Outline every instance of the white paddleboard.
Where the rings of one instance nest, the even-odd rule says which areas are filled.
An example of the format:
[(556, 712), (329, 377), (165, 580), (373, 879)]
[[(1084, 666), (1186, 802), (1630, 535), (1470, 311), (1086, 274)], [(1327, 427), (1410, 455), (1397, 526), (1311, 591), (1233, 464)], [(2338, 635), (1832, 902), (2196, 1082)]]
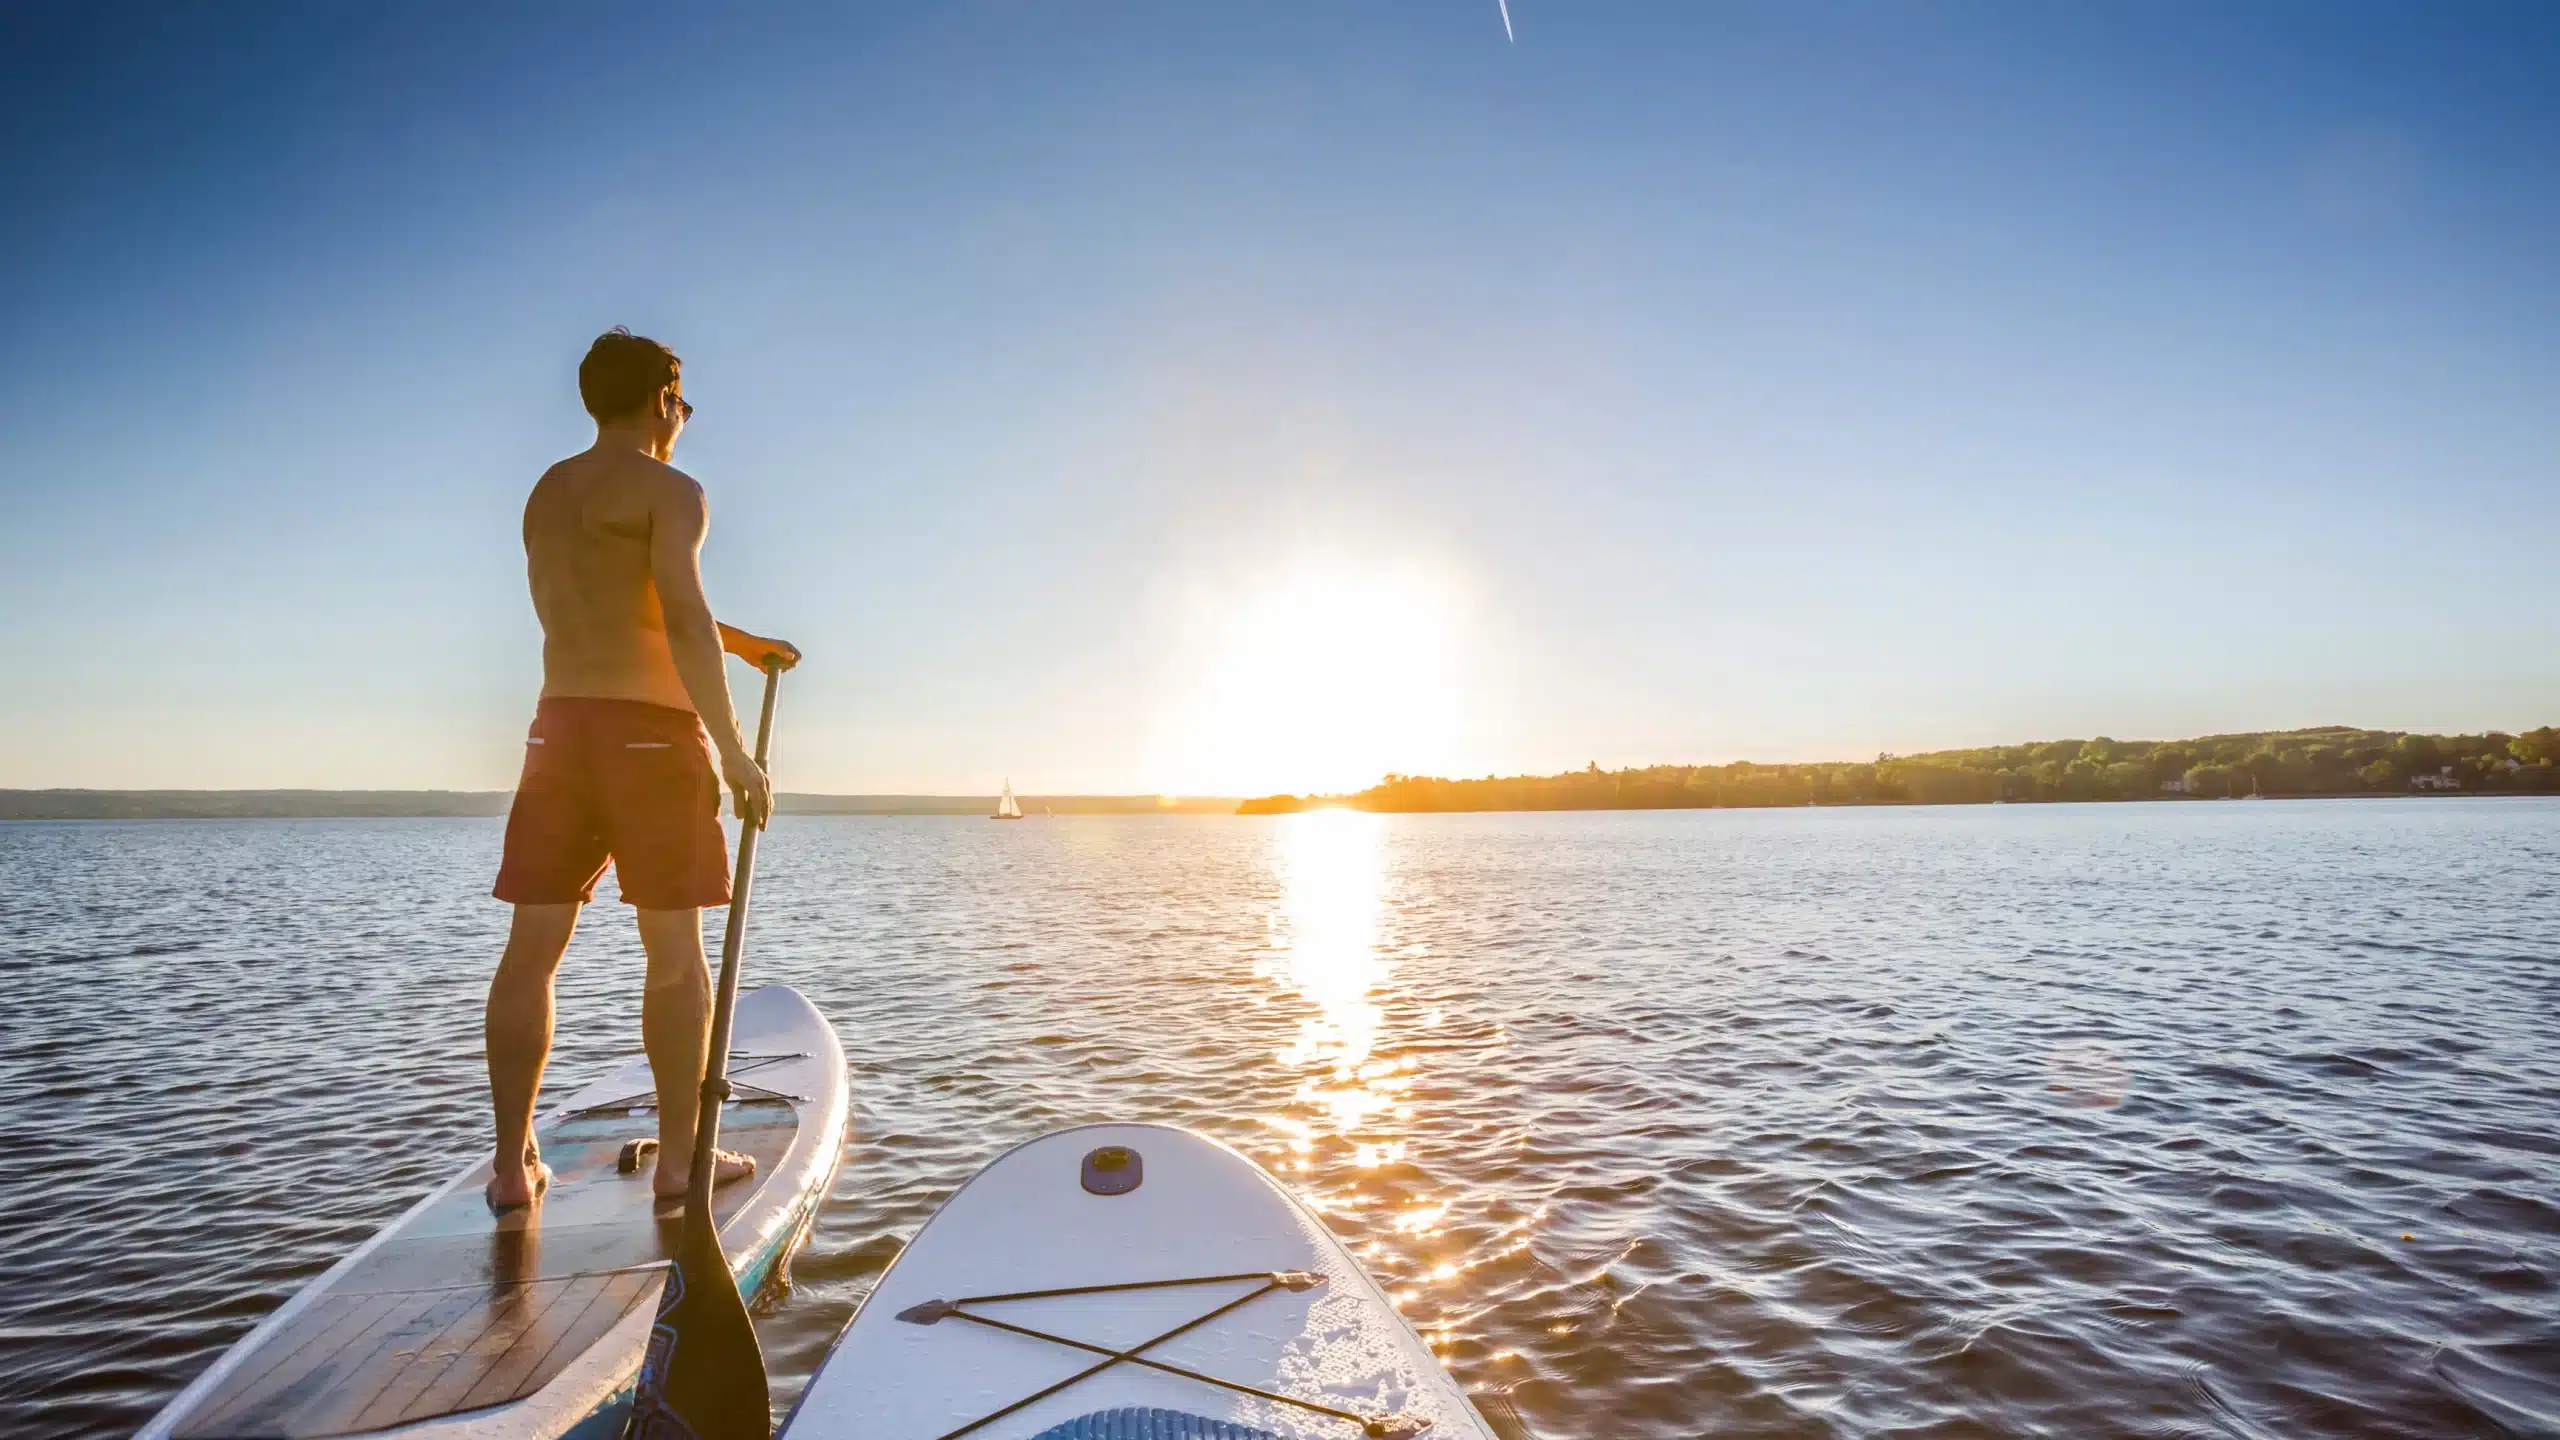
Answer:
[[(308, 1285), (222, 1356), (139, 1433), (138, 1440), (312, 1440), (356, 1434), (439, 1440), (546, 1440), (619, 1434), (683, 1209), (652, 1197), (653, 1156), (623, 1174), (618, 1162), (627, 1142), (657, 1133), (651, 1073), (641, 1057), (582, 1090), (537, 1122), (538, 1147), (555, 1174), (540, 1205), (492, 1217), (483, 1194), (491, 1169), (482, 1159)], [(729, 1072), (736, 1090), (722, 1117), (721, 1146), (756, 1156), (757, 1174), (715, 1192), (722, 1241), (742, 1290), (751, 1295), (779, 1273), (826, 1193), (843, 1150), (850, 1108), (843, 1053), (831, 1026), (795, 989), (774, 984), (739, 996)]]
[[(813, 1377), (783, 1432), (787, 1440), (1353, 1440), (1367, 1435), (1496, 1440), (1465, 1394), (1325, 1224), (1249, 1159), (1218, 1142), (1169, 1126), (1111, 1123), (1060, 1131), (1011, 1149), (953, 1194), (887, 1271)], [(1001, 1299), (1064, 1289), (1089, 1293)]]

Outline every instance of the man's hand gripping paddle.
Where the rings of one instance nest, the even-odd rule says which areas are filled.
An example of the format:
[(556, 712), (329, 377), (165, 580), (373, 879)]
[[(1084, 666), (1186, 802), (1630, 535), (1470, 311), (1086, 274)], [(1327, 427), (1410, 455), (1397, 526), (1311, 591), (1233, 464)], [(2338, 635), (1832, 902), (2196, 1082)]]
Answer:
[[(625, 1440), (770, 1440), (770, 1400), (765, 1367), (745, 1304), (720, 1246), (713, 1217), (713, 1172), (722, 1105), (731, 1091), (726, 1074), (755, 855), (763, 816), (742, 825), (711, 1026), (696, 1134), (680, 1235), (647, 1347)], [(767, 764), (781, 662), (769, 655), (754, 754), (759, 769)]]

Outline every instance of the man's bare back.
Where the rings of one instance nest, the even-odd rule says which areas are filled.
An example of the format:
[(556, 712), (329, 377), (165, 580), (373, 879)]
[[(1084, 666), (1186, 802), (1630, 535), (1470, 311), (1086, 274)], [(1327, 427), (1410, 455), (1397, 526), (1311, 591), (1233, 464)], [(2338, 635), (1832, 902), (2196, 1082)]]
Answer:
[(544, 695), (625, 699), (695, 710), (669, 646), (664, 608), (651, 570), (653, 525), (660, 513), (699, 532), (704, 505), (699, 486), (681, 471), (639, 451), (594, 449), (556, 463), (536, 484), (524, 510), (523, 535), (533, 602), (544, 631)]
[[(622, 699), (694, 711), (703, 718), (731, 784), (745, 792), (759, 790), (738, 728), (718, 656), (724, 650), (761, 667), (770, 657), (788, 668), (799, 659), (795, 647), (712, 621), (699, 574), (699, 551), (708, 529), (708, 506), (700, 484), (661, 458), (673, 435), (619, 435), (608, 427), (593, 448), (552, 465), (529, 495), (522, 524), (532, 599), (544, 631), (544, 696)], [(742, 793), (742, 801), (761, 814), (764, 795)]]

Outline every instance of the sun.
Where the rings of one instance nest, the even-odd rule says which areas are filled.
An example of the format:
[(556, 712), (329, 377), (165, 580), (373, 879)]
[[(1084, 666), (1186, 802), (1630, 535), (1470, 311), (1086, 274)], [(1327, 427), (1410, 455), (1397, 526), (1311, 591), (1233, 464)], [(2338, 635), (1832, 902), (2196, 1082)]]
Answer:
[(1165, 749), (1184, 794), (1340, 793), (1365, 788), (1390, 772), (1437, 773), (1458, 741), (1463, 715), (1458, 607), (1449, 586), (1421, 573), (1301, 571), (1224, 605), (1210, 607), (1203, 658), (1187, 677)]

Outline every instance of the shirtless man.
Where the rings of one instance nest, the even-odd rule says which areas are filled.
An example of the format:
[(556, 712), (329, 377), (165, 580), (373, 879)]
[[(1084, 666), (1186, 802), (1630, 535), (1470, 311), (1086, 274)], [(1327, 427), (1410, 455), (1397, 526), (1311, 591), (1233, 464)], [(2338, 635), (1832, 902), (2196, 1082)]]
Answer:
[[(771, 809), (770, 783), (742, 739), (726, 683), (723, 650), (756, 665), (797, 663), (797, 648), (714, 622), (697, 566), (708, 518), (702, 487), (666, 461), (693, 407), (681, 397), (680, 360), (662, 345), (618, 327), (597, 339), (578, 371), (581, 396), (598, 429), (593, 446), (552, 466), (533, 489), (522, 520), (532, 599), (544, 631), (544, 684), (509, 821), (495, 896), (514, 905), (511, 933), (488, 995), (484, 1030), (497, 1133), (488, 1201), (496, 1211), (532, 1204), (550, 1179), (531, 1132), (533, 1109), (554, 1031), (553, 975), (607, 861), (617, 864), (623, 900), (634, 907), (646, 959), (642, 1036), (655, 1081), (660, 1125), (654, 1191), (672, 1197), (686, 1190), (708, 1040), (710, 984), (702, 940), (702, 908), (730, 900), (728, 857), (718, 815), (721, 778), (735, 794), (741, 822), (761, 827)], [(753, 1173), (752, 1158), (720, 1151), (713, 1174), (722, 1183)]]

